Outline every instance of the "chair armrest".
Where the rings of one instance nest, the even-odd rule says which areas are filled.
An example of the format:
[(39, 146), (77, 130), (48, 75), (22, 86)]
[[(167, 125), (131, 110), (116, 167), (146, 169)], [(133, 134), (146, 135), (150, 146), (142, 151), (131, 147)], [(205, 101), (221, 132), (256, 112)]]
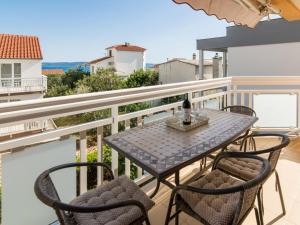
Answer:
[(254, 151), (246, 151), (248, 149), (244, 149), (245, 151), (245, 152), (252, 155), (258, 155), (263, 154), (270, 153), (274, 151), (279, 150), (287, 146), (290, 142), (290, 141), (287, 135), (280, 134), (264, 133), (266, 134), (260, 133), (253, 133), (255, 134), (251, 134), (244, 138), (244, 139), (241, 144), (241, 150), (244, 145), (245, 141), (250, 138), (252, 138), (255, 140), (256, 137), (264, 137), (268, 138), (273, 137), (281, 138), (281, 140), (280, 144), (275, 145), (269, 148), (256, 150)]
[(107, 164), (100, 162), (91, 162), (93, 163), (85, 162), (81, 162), (77, 163), (73, 163), (63, 164), (52, 168), (46, 171), (49, 173), (51, 173), (55, 171), (67, 168), (76, 167), (99, 167), (97, 166), (103, 167), (108, 170), (111, 178), (110, 180), (114, 179), (114, 175), (111, 169)]
[[(246, 154), (257, 155), (264, 154), (281, 149), (287, 146), (290, 142), (290, 141), (287, 135), (280, 134), (264, 133), (266, 134), (260, 133), (256, 133), (245, 136), (246, 137), (242, 136), (234, 141), (241, 140), (242, 138), (242, 142), (240, 146), (240, 151), (243, 152), (248, 153)], [(256, 139), (255, 138), (258, 137), (267, 137), (265, 138), (272, 137), (277, 137), (282, 139), (280, 144), (274, 146), (270, 148), (257, 150), (253, 151), (247, 151), (244, 146), (246, 141), (250, 138)], [(228, 145), (222, 149), (222, 152), (224, 152), (230, 144)]]

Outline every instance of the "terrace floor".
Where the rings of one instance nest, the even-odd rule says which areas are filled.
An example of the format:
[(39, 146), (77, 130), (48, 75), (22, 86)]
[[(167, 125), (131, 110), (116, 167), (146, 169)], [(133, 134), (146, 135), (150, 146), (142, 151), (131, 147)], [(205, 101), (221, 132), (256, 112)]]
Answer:
[[(291, 141), (290, 145), (282, 152), (280, 160), (277, 166), (277, 169), (279, 173), (284, 196), (287, 213), (286, 215), (275, 222), (270, 224), (283, 225), (299, 225), (300, 223), (300, 171), (300, 137)], [(275, 175), (272, 175), (264, 186), (264, 194), (265, 214), (264, 219), (266, 224), (281, 214), (281, 206), (278, 193), (275, 190)], [(155, 207), (149, 212), (151, 223), (154, 225), (163, 225), (165, 220), (170, 193), (170, 189), (163, 185), (154, 199), (156, 203)], [(199, 167), (199, 163), (196, 163), (181, 171), (181, 180), (183, 180), (192, 174), (192, 172), (196, 172), (197, 168)], [(181, 212), (180, 217), (180, 225), (191, 225), (202, 224)], [(255, 215), (253, 210), (243, 224), (248, 225), (256, 224)], [(262, 140), (266, 143), (270, 142), (270, 140)], [(170, 224), (174, 224), (174, 222)]]

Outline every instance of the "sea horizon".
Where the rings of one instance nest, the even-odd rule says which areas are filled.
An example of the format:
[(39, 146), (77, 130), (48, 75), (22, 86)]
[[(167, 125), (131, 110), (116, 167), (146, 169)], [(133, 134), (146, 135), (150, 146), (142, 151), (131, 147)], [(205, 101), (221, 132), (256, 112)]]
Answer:
[[(82, 62), (78, 61), (80, 62), (43, 62), (42, 65), (42, 70), (53, 69), (62, 69), (66, 72), (70, 69), (75, 69), (79, 67), (83, 68), (85, 71), (89, 72), (89, 69), (88, 62)], [(151, 63), (146, 63), (146, 68), (153, 68), (155, 64)]]

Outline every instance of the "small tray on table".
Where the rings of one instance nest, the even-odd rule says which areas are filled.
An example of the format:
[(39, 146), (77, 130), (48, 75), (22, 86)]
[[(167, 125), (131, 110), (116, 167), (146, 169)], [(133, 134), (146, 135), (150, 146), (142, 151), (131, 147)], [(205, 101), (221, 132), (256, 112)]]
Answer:
[(184, 125), (181, 120), (175, 117), (173, 117), (169, 119), (165, 122), (167, 126), (184, 132), (189, 131), (204, 125), (207, 125), (209, 121), (209, 118), (205, 116), (206, 117), (202, 116), (192, 121), (190, 125)]

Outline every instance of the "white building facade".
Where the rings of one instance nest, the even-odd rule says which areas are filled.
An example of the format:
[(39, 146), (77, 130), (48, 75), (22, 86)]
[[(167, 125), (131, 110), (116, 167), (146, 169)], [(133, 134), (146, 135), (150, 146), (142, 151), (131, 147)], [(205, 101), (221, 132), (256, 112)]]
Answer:
[(35, 99), (39, 99), (43, 97), (47, 89), (47, 79), (42, 74), (42, 55), (38, 38), (33, 36), (12, 35), (4, 34), (0, 34), (0, 103), (15, 101)]
[(138, 46), (132, 45), (126, 43), (122, 45), (116, 45), (106, 48), (106, 56), (89, 62), (90, 68), (91, 73), (95, 73), (99, 69), (114, 69), (116, 72), (116, 74), (122, 77), (126, 77), (138, 70), (145, 70), (145, 53), (146, 49)]
[(300, 74), (299, 51), (300, 53), (300, 42), (293, 43), (284, 43), (263, 45), (249, 46), (245, 46), (228, 48), (228, 75), (231, 76), (277, 76), (287, 75), (292, 76), (299, 76)]
[(162, 84), (176, 83), (178, 82), (195, 81), (201, 79), (211, 79), (214, 77), (218, 77), (222, 76), (222, 67), (221, 63), (222, 59), (221, 58), (217, 58), (204, 60), (204, 64), (203, 68), (204, 72), (203, 77), (200, 77), (199, 72), (199, 61), (195, 57), (191, 60), (187, 59), (173, 59), (163, 63), (159, 64), (158, 63), (159, 81)]
[(300, 76), (300, 70), (299, 56), (300, 48), (300, 21), (288, 22), (282, 19), (274, 19), (270, 21), (262, 21), (254, 29), (241, 26), (233, 26), (227, 27), (227, 34), (225, 37), (221, 37), (197, 40), (197, 47), (200, 52), (200, 56), (205, 51), (209, 51), (224, 52), (224, 66), (226, 76)]
[[(47, 89), (47, 78), (42, 75), (42, 54), (38, 37), (32, 36), (16, 35), (4, 34), (0, 34), (0, 107), (7, 105), (4, 103), (27, 100), (42, 99)], [(22, 124), (18, 124), (10, 127), (4, 127), (0, 129), (0, 137), (9, 136), (19, 133), (35, 130), (41, 130), (47, 127), (47, 121), (35, 121)]]
[[(225, 37), (197, 40), (197, 47), (201, 54), (205, 51), (214, 51), (223, 52), (226, 57), (225, 60), (226, 74), (230, 77), (239, 77), (245, 80), (233, 86), (229, 86), (227, 89), (233, 89), (234, 96), (237, 89), (243, 90), (250, 89), (251, 93), (246, 94), (246, 92), (230, 104), (239, 105), (247, 104), (255, 110), (256, 114), (259, 119), (255, 126), (260, 127), (270, 127), (275, 124), (280, 127), (284, 127), (288, 129), (296, 127), (300, 120), (299, 114), (297, 115), (293, 109), (299, 108), (299, 93), (291, 91), (290, 93), (283, 92), (287, 85), (282, 82), (272, 83), (269, 77), (275, 80), (281, 77), (286, 77), (291, 80), (300, 76), (300, 65), (299, 61), (300, 45), (300, 21), (289, 22), (282, 19), (272, 19), (274, 20), (260, 22), (254, 29), (241, 26), (232, 26), (227, 28), (227, 34)], [(265, 80), (265, 84), (255, 84), (256, 81), (255, 76), (259, 80)], [(251, 77), (253, 81), (251, 85), (244, 81)], [(299, 89), (300, 85), (295, 82), (294, 88)]]

